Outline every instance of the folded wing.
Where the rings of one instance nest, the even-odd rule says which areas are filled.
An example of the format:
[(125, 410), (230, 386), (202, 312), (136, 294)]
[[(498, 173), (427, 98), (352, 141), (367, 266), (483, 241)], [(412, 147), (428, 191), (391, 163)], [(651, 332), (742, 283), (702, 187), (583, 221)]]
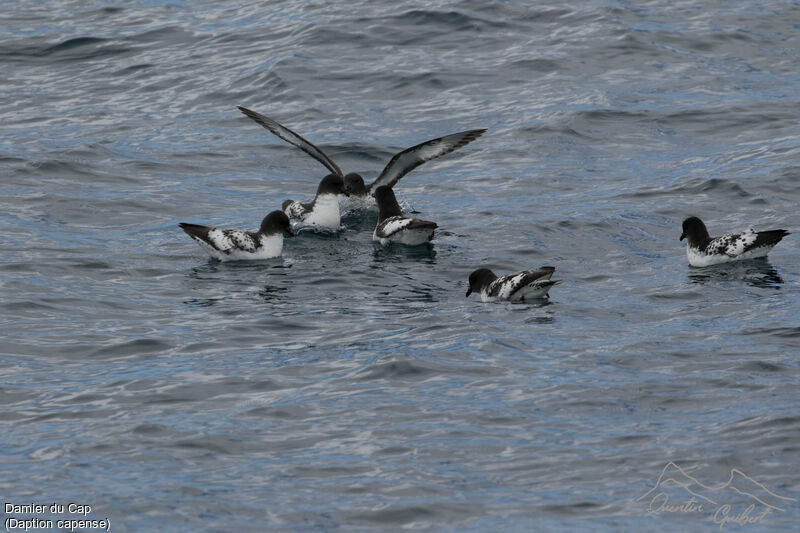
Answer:
[(180, 227), (191, 237), (202, 244), (208, 245), (215, 250), (223, 253), (228, 254), (235, 250), (241, 250), (249, 252), (254, 252), (258, 246), (255, 237), (248, 232), (240, 230), (221, 230), (205, 226), (185, 223), (179, 223)]
[(549, 281), (555, 271), (554, 267), (545, 266), (538, 269), (522, 271), (516, 274), (501, 277), (494, 281), (489, 287), (487, 292), (489, 296), (503, 298), (503, 299), (510, 298), (516, 293), (522, 289), (532, 284), (544, 284)]
[(397, 233), (406, 230), (426, 229), (433, 230), (438, 226), (435, 222), (422, 220), (417, 218), (409, 218), (396, 216), (388, 218), (379, 224), (375, 230), (375, 235), (380, 238), (388, 238)]

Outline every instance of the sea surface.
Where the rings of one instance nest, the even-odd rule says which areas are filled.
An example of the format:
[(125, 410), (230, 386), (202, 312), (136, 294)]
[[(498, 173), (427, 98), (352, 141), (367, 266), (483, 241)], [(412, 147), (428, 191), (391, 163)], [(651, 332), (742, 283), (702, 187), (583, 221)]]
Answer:
[[(796, 2), (649, 1), (521, 2), (499, 1), (159, 1), (11, 0), (0, 11), (0, 491), (5, 529), (24, 519), (56, 531), (62, 519), (110, 520), (110, 531), (782, 531), (800, 529), (800, 4)], [(179, 221), (252, 229), (286, 198), (311, 199), (325, 168), (240, 114), (238, 104), (272, 117), (316, 143), (344, 169), (374, 179), (394, 153), (428, 139), (476, 127), (489, 130), (472, 144), (412, 171), (394, 187), (400, 201), (417, 215), (441, 226), (431, 247), (378, 247), (370, 240), (376, 216), (346, 217), (339, 235), (302, 234), (286, 241), (283, 258), (261, 262), (217, 263), (179, 229)], [(690, 214), (704, 218), (712, 233), (781, 228), (793, 232), (764, 259), (701, 269), (688, 267), (680, 224)], [(552, 264), (560, 281), (547, 302), (486, 304), (465, 295), (468, 274), (481, 266), (503, 274)], [(47, 512), (14, 507), (44, 503)]]

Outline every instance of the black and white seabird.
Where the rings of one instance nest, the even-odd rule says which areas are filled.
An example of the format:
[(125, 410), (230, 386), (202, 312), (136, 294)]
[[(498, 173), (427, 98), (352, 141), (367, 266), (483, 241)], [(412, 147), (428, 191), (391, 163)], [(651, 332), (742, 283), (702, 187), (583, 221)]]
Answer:
[(241, 112), (283, 140), (296, 146), (322, 164), (331, 172), (342, 178), (348, 191), (351, 195), (347, 208), (354, 209), (374, 207), (376, 203), (372, 198), (376, 189), (381, 186), (393, 187), (402, 177), (421, 164), (447, 154), (468, 144), (482, 135), (487, 130), (483, 129), (469, 130), (426, 141), (395, 154), (375, 181), (367, 185), (358, 173), (343, 174), (339, 167), (319, 148), (301, 136), (272, 119), (246, 108), (237, 106)]
[(320, 181), (314, 201), (306, 203), (290, 200), (285, 200), (282, 205), (282, 210), (297, 227), (310, 227), (316, 229), (335, 231), (339, 230), (341, 223), (340, 207), (338, 198), (340, 194), (347, 195), (342, 178), (333, 174), (329, 174)]
[(755, 232), (751, 227), (741, 233), (729, 234), (719, 237), (711, 238), (704, 223), (697, 217), (689, 217), (683, 221), (681, 240), (687, 238), (687, 258), (691, 266), (701, 267), (728, 262), (756, 258), (766, 256), (771, 249), (784, 237), (791, 233), (782, 229)]
[(561, 280), (550, 280), (556, 268), (549, 266), (544, 266), (534, 270), (527, 270), (498, 278), (490, 269), (480, 268), (471, 273), (469, 277), (469, 290), (465, 293), (467, 297), (474, 292), (479, 292), (483, 302), (506, 300), (516, 302), (543, 298), (547, 296), (549, 289)]
[(213, 257), (222, 261), (241, 260), (253, 260), (273, 258), (281, 255), (283, 246), (283, 237), (284, 233), (292, 235), (289, 218), (281, 211), (276, 210), (270, 213), (263, 219), (258, 232), (251, 232), (240, 230), (222, 230), (205, 226), (187, 223), (179, 223), (180, 227), (197, 242)]
[(375, 197), (379, 210), (378, 222), (373, 234), (373, 240), (385, 245), (396, 243), (415, 246), (426, 243), (433, 239), (434, 230), (438, 227), (436, 223), (415, 218), (404, 217), (391, 187), (383, 185), (378, 187), (375, 191)]

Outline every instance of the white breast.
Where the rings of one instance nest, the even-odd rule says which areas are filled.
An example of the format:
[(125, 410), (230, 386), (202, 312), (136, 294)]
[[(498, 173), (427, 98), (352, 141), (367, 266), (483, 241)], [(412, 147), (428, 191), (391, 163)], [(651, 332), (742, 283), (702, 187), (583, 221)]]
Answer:
[(338, 195), (332, 194), (324, 194), (317, 197), (314, 204), (313, 210), (306, 214), (302, 221), (302, 225), (309, 225), (327, 229), (338, 230), (341, 223)]
[(727, 256), (719, 254), (707, 254), (691, 246), (687, 245), (687, 258), (690, 265), (697, 267), (702, 267), (728, 262), (732, 259)]

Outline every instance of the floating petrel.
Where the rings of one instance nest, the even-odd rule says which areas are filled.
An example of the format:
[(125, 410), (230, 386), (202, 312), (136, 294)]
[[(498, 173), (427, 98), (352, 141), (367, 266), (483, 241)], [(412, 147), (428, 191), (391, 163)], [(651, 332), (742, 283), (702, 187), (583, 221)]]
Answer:
[(179, 223), (180, 227), (197, 242), (213, 257), (222, 261), (239, 260), (252, 260), (273, 258), (281, 255), (283, 246), (283, 237), (284, 233), (292, 235), (289, 218), (281, 211), (276, 210), (270, 213), (264, 218), (258, 231), (254, 232), (233, 229), (229, 230), (222, 230), (206, 226), (187, 223)]
[(743, 260), (765, 256), (782, 238), (790, 233), (782, 229), (757, 232), (750, 228), (741, 233), (727, 234), (720, 237), (711, 238), (704, 223), (698, 217), (689, 217), (683, 221), (683, 232), (679, 240), (687, 239), (687, 258), (691, 266), (701, 267), (738, 260)]
[(349, 195), (345, 189), (343, 179), (335, 174), (330, 174), (321, 180), (313, 201), (306, 203), (290, 200), (285, 200), (282, 205), (282, 210), (296, 226), (335, 231), (340, 228), (341, 220), (339, 202), (338, 198), (340, 194)]
[(375, 192), (375, 196), (379, 209), (378, 222), (373, 234), (373, 240), (385, 245), (396, 243), (414, 246), (426, 243), (433, 239), (434, 230), (438, 227), (435, 222), (402, 216), (402, 211), (390, 186), (379, 186)]
[(478, 269), (472, 272), (469, 277), (469, 288), (465, 296), (469, 296), (474, 292), (480, 293), (482, 302), (505, 300), (517, 302), (543, 298), (547, 296), (549, 289), (561, 280), (550, 280), (556, 268), (548, 266), (543, 266), (538, 269), (522, 271), (514, 274), (499, 277), (490, 270), (485, 268)]

